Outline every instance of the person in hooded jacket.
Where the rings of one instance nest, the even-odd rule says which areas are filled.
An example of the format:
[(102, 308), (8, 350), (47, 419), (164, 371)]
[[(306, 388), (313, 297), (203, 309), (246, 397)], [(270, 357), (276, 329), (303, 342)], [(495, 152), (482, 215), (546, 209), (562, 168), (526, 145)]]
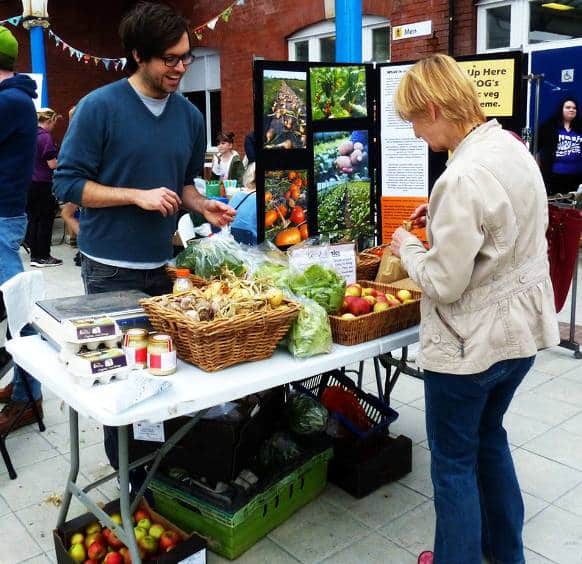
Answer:
[[(25, 234), (27, 220), (25, 212), (27, 193), (32, 177), (37, 135), (37, 118), (33, 100), (36, 96), (36, 83), (26, 75), (14, 73), (14, 68), (18, 53), (18, 44), (14, 36), (7, 28), (0, 26), (0, 125), (0, 210), (0, 285), (24, 270), (19, 253), (19, 248)], [(27, 378), (33, 398), (41, 412), (41, 384), (19, 368), (15, 366), (13, 382), (0, 390), (0, 402), (8, 402), (0, 414), (0, 434), (4, 434), (10, 429), (14, 429), (34, 422), (35, 417), (25, 389), (24, 378)]]

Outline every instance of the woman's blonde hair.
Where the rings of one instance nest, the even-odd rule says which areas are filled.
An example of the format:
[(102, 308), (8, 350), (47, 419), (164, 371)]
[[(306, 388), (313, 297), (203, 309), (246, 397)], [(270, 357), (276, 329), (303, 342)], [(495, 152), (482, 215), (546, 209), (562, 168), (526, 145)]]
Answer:
[(429, 114), (428, 103), (430, 102), (437, 106), (446, 120), (459, 124), (468, 123), (472, 124), (485, 122), (486, 118), (480, 106), (476, 88), (470, 77), (453, 58), (443, 54), (435, 54), (419, 61), (408, 70), (401, 80), (394, 95), (394, 103), (395, 109), (402, 119), (409, 121), (413, 118), (423, 118)]
[(42, 123), (59, 120), (62, 116), (50, 108), (40, 108), (37, 112), (38, 123)]
[(256, 167), (255, 162), (251, 162), (248, 166), (244, 173), (243, 178), (243, 186), (249, 188), (256, 189)]

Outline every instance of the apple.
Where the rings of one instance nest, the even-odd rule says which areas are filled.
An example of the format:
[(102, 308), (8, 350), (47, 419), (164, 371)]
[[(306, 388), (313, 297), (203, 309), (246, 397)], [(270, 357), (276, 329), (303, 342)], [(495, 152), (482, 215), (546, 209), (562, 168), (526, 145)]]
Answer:
[(124, 559), (122, 555), (118, 552), (109, 552), (105, 557), (104, 561), (103, 559), (103, 564), (124, 564)]
[(401, 302), (404, 302), (412, 299), (412, 295), (410, 291), (405, 289), (401, 289), (397, 291), (396, 296)]
[(124, 564), (132, 564), (132, 561), (130, 552), (128, 548), (124, 547), (119, 550), (119, 554), (123, 557), (123, 560)]
[(150, 518), (142, 518), (137, 524), (137, 526), (142, 528), (148, 531), (149, 529), (152, 525)]
[(150, 535), (146, 535), (138, 541), (139, 546), (141, 546), (147, 553), (152, 554), (158, 551), (159, 540)]
[(386, 302), (378, 301), (374, 306), (373, 311), (376, 313), (386, 311), (390, 309), (390, 305)]
[(387, 302), (386, 294), (382, 293), (383, 292), (378, 292), (376, 296), (376, 301), (379, 302)]
[(124, 546), (124, 544), (117, 536), (114, 532), (110, 530), (109, 535), (107, 539), (109, 546), (113, 548), (114, 550), (118, 550)]
[(86, 527), (85, 531), (87, 535), (100, 532), (102, 527), (101, 526), (98, 522), (93, 522)]
[(362, 291), (361, 295), (362, 297), (371, 296), (376, 296), (378, 292), (377, 291), (375, 288), (371, 288), (367, 287), (365, 288), (363, 288)]
[(122, 524), (122, 518), (120, 514), (119, 513), (115, 513), (110, 516), (113, 522), (119, 525)]
[(373, 306), (377, 301), (376, 297), (375, 297), (371, 295), (367, 295), (362, 298), (367, 301)]
[(169, 529), (164, 531), (160, 537), (159, 542), (159, 546), (162, 551), (167, 551), (170, 546), (172, 547), (178, 544), (181, 539), (178, 533), (173, 530)]
[(359, 297), (362, 295), (362, 288), (360, 284), (354, 283), (355, 284), (351, 284), (346, 288), (345, 293), (346, 296), (350, 296)]
[(107, 545), (107, 541), (105, 536), (100, 532), (96, 532), (86, 536), (85, 539), (85, 546), (87, 549), (95, 542), (101, 542), (102, 544)]
[(107, 548), (105, 544), (99, 541), (96, 541), (91, 544), (88, 549), (87, 552), (89, 559), (99, 561), (105, 557), (107, 553)]
[(89, 560), (85, 560), (83, 564), (100, 564), (100, 560), (88, 559)]
[(150, 528), (148, 532), (149, 535), (155, 537), (153, 538), (159, 539), (165, 529), (164, 528), (161, 524), (156, 524), (154, 523)]
[(78, 544), (82, 544), (84, 541), (85, 536), (81, 533), (74, 533), (70, 540), (71, 545)]
[(354, 319), (357, 317), (351, 313), (345, 313), (341, 315), (341, 318), (346, 319)]
[(148, 531), (147, 530), (137, 526), (134, 529), (134, 534), (137, 541), (138, 541), (142, 538), (147, 535)]
[(149, 513), (146, 509), (142, 508), (136, 510), (133, 516), (136, 524), (139, 523), (140, 520), (145, 519), (151, 519), (151, 517)]
[(356, 298), (350, 302), (348, 308), (350, 313), (357, 316), (369, 313), (372, 311), (372, 305), (367, 301), (363, 298)]
[(86, 551), (84, 546), (82, 542), (78, 543), (72, 545), (69, 549), (68, 553), (74, 562), (84, 562), (86, 559)]
[(387, 300), (390, 305), (395, 306), (399, 305), (402, 303), (393, 295), (388, 293), (386, 296)]

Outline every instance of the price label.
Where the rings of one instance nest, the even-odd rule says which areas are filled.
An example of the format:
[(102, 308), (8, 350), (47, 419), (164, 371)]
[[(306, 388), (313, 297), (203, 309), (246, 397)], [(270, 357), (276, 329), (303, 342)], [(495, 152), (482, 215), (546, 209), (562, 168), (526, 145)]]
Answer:
[(319, 264), (325, 267), (331, 267), (341, 276), (345, 279), (347, 284), (356, 283), (356, 260), (355, 247), (353, 243), (347, 243), (327, 246), (307, 246), (296, 249), (289, 252), (289, 262), (291, 267), (297, 270), (302, 271), (314, 264)]
[(133, 430), (134, 440), (141, 440), (165, 443), (165, 436), (163, 423), (150, 423), (146, 421), (133, 423)]

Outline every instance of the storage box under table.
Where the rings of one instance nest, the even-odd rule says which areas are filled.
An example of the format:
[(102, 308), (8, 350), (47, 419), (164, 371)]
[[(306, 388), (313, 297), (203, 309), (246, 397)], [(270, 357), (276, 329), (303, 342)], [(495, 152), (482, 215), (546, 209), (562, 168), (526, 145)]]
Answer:
[(299, 467), (257, 495), (243, 507), (231, 513), (225, 511), (195, 497), (184, 489), (163, 479), (155, 479), (149, 484), (156, 508), (159, 512), (186, 531), (194, 531), (208, 539), (208, 545), (211, 550), (230, 559), (234, 559), (252, 546), (269, 532), (285, 521), (296, 511), (319, 495), (326, 486), (328, 462), (332, 455), (332, 450), (328, 449), (314, 456)]

